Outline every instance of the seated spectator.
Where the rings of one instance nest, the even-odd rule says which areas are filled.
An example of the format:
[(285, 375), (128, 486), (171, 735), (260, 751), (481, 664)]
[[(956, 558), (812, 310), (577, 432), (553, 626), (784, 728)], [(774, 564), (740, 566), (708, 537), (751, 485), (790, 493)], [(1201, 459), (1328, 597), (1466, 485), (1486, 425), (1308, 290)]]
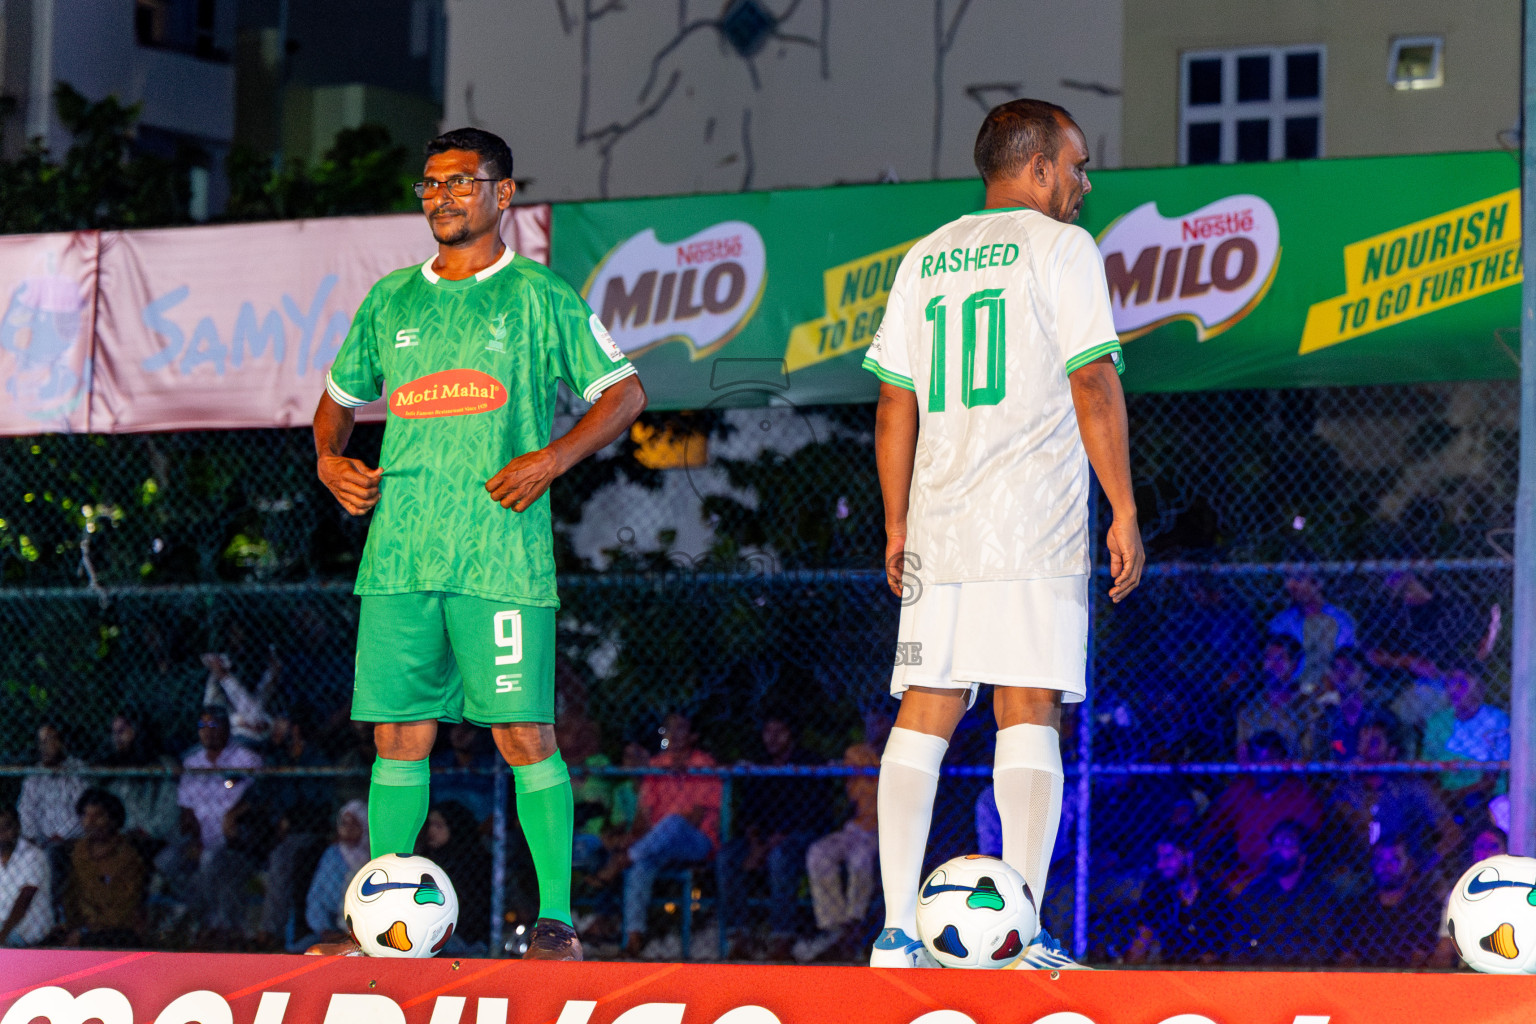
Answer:
[(432, 780), (431, 793), (434, 802), (456, 801), (471, 811), (482, 825), (487, 824), (492, 814), (494, 799), (494, 777), (482, 771), (493, 769), (501, 762), (492, 749), (488, 731), (467, 721), (461, 721), (450, 726), (448, 733), (449, 746), (431, 757)]
[(1294, 753), (1302, 760), (1312, 760), (1317, 751), (1320, 724), (1318, 707), (1314, 699), (1300, 690), (1298, 669), (1299, 643), (1287, 636), (1272, 636), (1265, 642), (1260, 671), (1263, 692), (1240, 708), (1237, 715), (1235, 739), (1238, 761), (1247, 763), (1254, 759), (1249, 747), (1254, 736), (1261, 732), (1274, 732), (1284, 739), (1287, 750)]
[[(1445, 692), (1452, 706), (1433, 717), (1426, 725), (1423, 756), (1428, 760), (1455, 760), (1492, 761), (1507, 760), (1510, 754), (1510, 721), (1508, 713), (1485, 702), (1480, 670), (1473, 663), (1461, 663), (1444, 672)], [(1441, 786), (1449, 794), (1459, 813), (1487, 800), (1496, 793), (1503, 793), (1507, 785), (1505, 774), (1495, 770), (1481, 771), (1473, 770), (1445, 772), (1440, 777)]]
[[(1359, 871), (1367, 854), (1385, 837), (1400, 837), (1408, 846), (1408, 853), (1427, 875), (1452, 856), (1462, 841), (1462, 832), (1431, 785), (1419, 776), (1373, 772), (1348, 774), (1335, 790), (1330, 808), (1343, 837), (1344, 866)], [(1399, 758), (1396, 723), (1384, 712), (1372, 712), (1359, 722), (1355, 763), (1365, 765), (1391, 763)]]
[(229, 655), (220, 653), (204, 653), (200, 659), (208, 671), (203, 702), (204, 706), (216, 706), (224, 708), (230, 720), (232, 737), (236, 742), (260, 750), (265, 744), (270, 733), (271, 717), (264, 706), (282, 665), (274, 652), (269, 652), (269, 664), (255, 693), (246, 688), (233, 672)]
[(1418, 871), (1406, 840), (1402, 837), (1385, 836), (1371, 849), (1372, 890), (1347, 903), (1340, 918), (1339, 935), (1342, 964), (1402, 968), (1424, 966), (1436, 949), (1441, 902), (1433, 885)]
[[(611, 837), (627, 832), (636, 812), (636, 790), (632, 780), (592, 775), (592, 770), (610, 767), (612, 762), (601, 750), (601, 731), (599, 725), (583, 713), (570, 713), (556, 723), (556, 743), (572, 774), (575, 829), (573, 852), (573, 869), (585, 872), (598, 872), (608, 861), (607, 845)], [(644, 765), (648, 759), (641, 747), (642, 756), (636, 766)]]
[[(863, 946), (861, 928), (875, 890), (878, 846), (877, 819), (878, 776), (872, 775), (849, 775), (844, 786), (850, 814), (842, 828), (813, 842), (805, 854), (817, 934), (795, 945), (793, 952), (796, 959), (807, 963), (834, 950), (839, 959), (855, 959)], [(870, 712), (865, 715), (864, 741), (847, 747), (842, 763), (851, 768), (878, 768), (882, 750), (894, 720), (883, 712)], [(998, 846), (1000, 852), (1000, 824)]]
[[(1468, 868), (1490, 857), (1507, 853), (1507, 834), (1491, 822), (1476, 831), (1472, 841), (1470, 855), (1463, 863), (1457, 866), (1457, 877)], [(1456, 967), (1459, 956), (1449, 925), (1449, 899), (1440, 898), (1440, 914), (1437, 945), (1426, 966), (1434, 968), (1449, 969)]]
[(318, 942), (335, 942), (347, 938), (348, 931), (344, 911), (344, 899), (347, 886), (357, 872), (370, 860), (367, 824), (367, 804), (360, 800), (352, 800), (342, 807), (336, 818), (335, 840), (322, 854), (308, 891), (305, 908), (305, 922), (312, 933), (292, 946), (291, 951), (301, 951)]
[(1285, 590), (1292, 603), (1269, 622), (1266, 632), (1272, 636), (1285, 636), (1296, 640), (1301, 652), (1296, 681), (1301, 692), (1310, 694), (1318, 688), (1336, 650), (1356, 645), (1354, 621), (1346, 612), (1326, 602), (1320, 582), (1310, 570), (1302, 569), (1289, 575), (1285, 582)]
[[(646, 920), (657, 874), (665, 868), (702, 862), (718, 847), (722, 784), (718, 777), (687, 775), (681, 773), (644, 776), (638, 790), (638, 811), (621, 854), (612, 858), (602, 874), (607, 877), (624, 868), (624, 911), (625, 951), (629, 956), (639, 955), (645, 944)], [(679, 769), (715, 767), (715, 759), (695, 746), (695, 738), (689, 718), (677, 713), (668, 716), (661, 730), (663, 750), (649, 760), (652, 767)]]
[(1196, 846), (1188, 832), (1172, 831), (1157, 840), (1155, 872), (1142, 889), (1135, 935), (1125, 955), (1126, 963), (1214, 964), (1230, 945), (1228, 935), (1232, 921), (1232, 906), (1224, 890), (1196, 869)]
[(1271, 965), (1299, 965), (1331, 962), (1336, 955), (1336, 923), (1338, 915), (1333, 896), (1318, 874), (1307, 869), (1308, 831), (1296, 821), (1284, 820), (1275, 825), (1268, 836), (1265, 873), (1245, 889), (1235, 901), (1233, 955), (1241, 963)]
[[(749, 899), (755, 888), (746, 876), (767, 874), (769, 938), (765, 956), (772, 961), (790, 959), (796, 926), (797, 895), (809, 845), (830, 826), (830, 813), (824, 780), (791, 776), (745, 778), (739, 782), (741, 835), (727, 843), (720, 853), (720, 880), (727, 918), (736, 938), (731, 957), (740, 960), (748, 955), (746, 932), (750, 915)], [(762, 755), (755, 763), (771, 767), (810, 766), (820, 761), (798, 747), (793, 728), (783, 716), (768, 716), (761, 729)]]
[(1440, 668), (1426, 659), (1416, 659), (1408, 666), (1406, 678), (1399, 672), (1399, 684), (1386, 707), (1400, 724), (1399, 737), (1400, 748), (1404, 759), (1416, 760), (1422, 758), (1424, 732), (1429, 720), (1450, 708)]
[[(267, 810), (273, 826), (272, 845), (263, 867), (263, 903), (257, 927), (257, 948), (267, 950), (279, 949), (297, 915), (300, 895), (314, 871), (326, 840), (325, 824), (331, 815), (333, 778), (276, 776), (260, 779), (252, 789)], [(310, 713), (300, 706), (273, 714), (267, 758), (268, 767), (297, 769), (327, 767), (330, 761), (314, 737), (315, 731)]]
[(1483, 637), (1483, 622), (1473, 603), (1459, 596), (1434, 590), (1417, 574), (1411, 571), (1396, 571), (1387, 574), (1384, 583), (1393, 600), (1389, 611), (1375, 625), (1372, 634), (1383, 638), (1381, 646), (1371, 651), (1371, 661), (1378, 666), (1405, 669), (1422, 660), (1443, 663), (1472, 656)]
[(75, 807), (80, 797), (87, 789), (86, 782), (73, 773), (85, 767), (84, 762), (68, 753), (60, 725), (47, 721), (37, 730), (38, 766), (51, 772), (26, 776), (21, 786), (18, 808), (22, 836), (39, 848), (49, 857), (55, 892), (61, 887), (68, 856), (68, 842), (83, 834)]
[[(1238, 775), (1214, 801), (1201, 835), (1201, 846), (1232, 865), (1225, 879), (1226, 888), (1236, 894), (1265, 871), (1271, 847), (1269, 837), (1276, 824), (1289, 820), (1310, 831), (1322, 824), (1322, 804), (1301, 777), (1293, 774), (1271, 771)], [(1260, 732), (1250, 742), (1251, 764), (1262, 765), (1286, 761), (1289, 753), (1283, 739), (1275, 732)]]
[(480, 834), (473, 814), (455, 800), (433, 804), (417, 843), (415, 852), (432, 860), (441, 867), (453, 884), (459, 903), (458, 921), (453, 935), (444, 951), (448, 955), (473, 955), (486, 953), (490, 934), (491, 900), (491, 855)]
[(121, 833), (126, 814), (120, 799), (103, 789), (88, 789), (80, 796), (75, 809), (81, 824), (83, 836), (74, 844), (70, 860), (70, 872), (64, 893), (64, 943), (73, 946), (125, 946), (137, 943), (143, 934), (147, 868), (136, 849)]
[(1360, 654), (1355, 648), (1342, 648), (1334, 654), (1329, 670), (1324, 677), (1325, 688), (1318, 701), (1322, 713), (1321, 734), (1327, 746), (1327, 753), (1333, 760), (1348, 761), (1354, 759), (1360, 722), (1377, 706), (1378, 697)]
[[(169, 776), (159, 777), (125, 777), (109, 779), (103, 787), (120, 799), (125, 807), (126, 819), (125, 832), (147, 860), (152, 858), (165, 843), (175, 838), (179, 827), (179, 806), (177, 800), (177, 780)], [(111, 724), (110, 741), (99, 762), (102, 767), (139, 769), (150, 768), (175, 769), (176, 760), (165, 754), (154, 740), (144, 719), (135, 712), (123, 710), (116, 715)]]
[(183, 759), (183, 766), (190, 774), (183, 775), (178, 786), (178, 805), (182, 808), (184, 821), (189, 816), (195, 822), (201, 862), (206, 864), (211, 855), (225, 844), (224, 817), (239, 801), (252, 784), (251, 777), (215, 775), (216, 769), (245, 769), (262, 767), (262, 758), (251, 749), (230, 743), (231, 729), (229, 716), (223, 707), (210, 706), (204, 708), (197, 723), (199, 747)]
[(39, 848), (21, 836), (19, 816), (14, 806), (4, 803), (0, 808), (0, 948), (30, 947), (42, 940), (53, 928), (53, 906), (51, 873), (46, 857)]

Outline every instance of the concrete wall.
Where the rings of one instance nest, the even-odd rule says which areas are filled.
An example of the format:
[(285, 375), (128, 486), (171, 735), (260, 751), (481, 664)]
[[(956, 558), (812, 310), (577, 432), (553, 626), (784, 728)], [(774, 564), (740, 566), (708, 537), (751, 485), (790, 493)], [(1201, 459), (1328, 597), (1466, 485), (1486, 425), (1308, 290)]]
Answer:
[[(1245, 0), (1239, 4), (1226, 0), (1124, 0), (1124, 164), (1130, 167), (1177, 163), (1181, 54), (1187, 51), (1269, 45), (1321, 44), (1325, 45), (1324, 116), (1325, 156), (1334, 157), (1488, 149), (1501, 145), (1498, 134), (1516, 126), (1519, 116), (1521, 12), (1519, 0)], [(1387, 81), (1389, 49), (1394, 36), (1443, 36), (1445, 83), (1438, 89), (1396, 90)]]
[(779, 20), (775, 33), (755, 56), (744, 58), (726, 42), (718, 26), (722, 0), (629, 3), (589, 0), (510, 5), (504, 0), (449, 0), (444, 127), (475, 124), (507, 137), (527, 199), (547, 200), (724, 191), (973, 175), (970, 152), (981, 117), (992, 105), (1023, 94), (1048, 99), (1071, 109), (1085, 129), (1096, 165), (1116, 166), (1120, 159), (1121, 0), (984, 0), (760, 0)]

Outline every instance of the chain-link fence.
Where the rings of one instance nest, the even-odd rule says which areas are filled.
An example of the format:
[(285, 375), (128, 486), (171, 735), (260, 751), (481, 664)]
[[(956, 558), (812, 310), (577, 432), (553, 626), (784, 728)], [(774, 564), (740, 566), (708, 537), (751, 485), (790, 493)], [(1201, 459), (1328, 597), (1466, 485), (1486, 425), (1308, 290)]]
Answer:
[[(1068, 791), (1045, 908), (1046, 923), (1097, 962), (1446, 964), (1437, 915), (1446, 884), (1501, 835), (1509, 653), (1500, 618), (1511, 608), (1516, 391), (1511, 384), (1131, 396), (1134, 477), (1151, 564), (1140, 592), (1114, 607), (1096, 583), (1089, 703), (1070, 708), (1063, 731)], [(11, 764), (0, 785), (50, 859), (49, 941), (279, 949), (335, 929), (335, 900), (358, 853), (372, 737), (348, 721), (356, 605), (349, 588), (367, 523), (347, 518), (315, 481), (307, 432), (9, 438), (0, 475), (0, 754)], [(576, 911), (590, 950), (611, 954), (857, 959), (879, 923), (872, 775), (894, 703), (885, 695), (899, 607), (877, 572), (883, 541), (869, 407), (716, 411), (651, 419), (656, 434), (685, 439), (674, 467), (628, 440), (559, 481), (553, 494), (562, 581), (557, 688), (561, 746), (577, 773)], [(483, 729), (443, 728), (434, 758), (434, 815), (420, 842), (459, 888), (464, 949), (515, 950), (537, 908), (537, 888), (507, 783)], [(996, 843), (986, 697), (956, 733), (935, 813), (929, 864)], [(637, 873), (623, 855), (652, 807), (690, 801), (708, 844)], [(81, 842), (80, 797), (89, 784), (108, 788), (122, 805), (122, 835)], [(176, 771), (206, 763), (206, 704), (227, 709), (231, 739), (208, 773)], [(90, 857), (119, 857), (137, 883), (93, 888)], [(353, 451), (372, 461), (380, 431), (360, 427)], [(652, 764), (694, 764), (686, 783)]]

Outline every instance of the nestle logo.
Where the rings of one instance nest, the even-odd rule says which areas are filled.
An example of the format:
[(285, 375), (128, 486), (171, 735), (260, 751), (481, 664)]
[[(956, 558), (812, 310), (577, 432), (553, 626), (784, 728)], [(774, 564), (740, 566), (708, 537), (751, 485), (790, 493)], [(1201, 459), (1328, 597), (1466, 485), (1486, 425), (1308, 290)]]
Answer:
[(1255, 227), (1252, 208), (1247, 208), (1239, 211), (1201, 216), (1185, 219), (1181, 223), (1183, 241), (1218, 238), (1231, 234), (1244, 234), (1253, 232)]
[(676, 247), (677, 263), (679, 267), (715, 262), (726, 259), (740, 259), (742, 252), (742, 242), (740, 234), (728, 237), (688, 243)]

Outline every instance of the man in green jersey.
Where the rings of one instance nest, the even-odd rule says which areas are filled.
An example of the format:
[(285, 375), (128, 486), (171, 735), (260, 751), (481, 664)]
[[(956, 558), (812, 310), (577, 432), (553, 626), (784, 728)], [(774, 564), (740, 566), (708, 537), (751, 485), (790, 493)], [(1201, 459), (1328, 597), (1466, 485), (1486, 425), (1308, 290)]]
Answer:
[[(361, 598), (352, 717), (374, 723), (377, 752), (368, 800), (371, 856), (411, 851), (428, 812), (430, 754), (440, 720), (485, 724), (512, 770), (519, 817), (539, 876), (540, 907), (527, 958), (580, 960), (583, 952), (569, 915), (573, 816), (570, 778), (554, 739), (555, 566), (547, 488), (556, 477), (627, 430), (647, 403), (633, 367), (580, 295), (547, 268), (504, 247), (497, 227), (515, 192), (510, 150), (497, 135), (468, 127), (444, 134), (428, 143), (424, 179), (414, 185), (439, 248), (433, 260), (388, 274), (368, 292), (332, 367), (314, 421), (319, 477), (351, 515), (374, 511), (355, 591)], [(378, 469), (344, 455), (357, 407), (387, 394), (388, 417)], [(551, 441), (557, 379), (594, 404), (567, 434)]]

